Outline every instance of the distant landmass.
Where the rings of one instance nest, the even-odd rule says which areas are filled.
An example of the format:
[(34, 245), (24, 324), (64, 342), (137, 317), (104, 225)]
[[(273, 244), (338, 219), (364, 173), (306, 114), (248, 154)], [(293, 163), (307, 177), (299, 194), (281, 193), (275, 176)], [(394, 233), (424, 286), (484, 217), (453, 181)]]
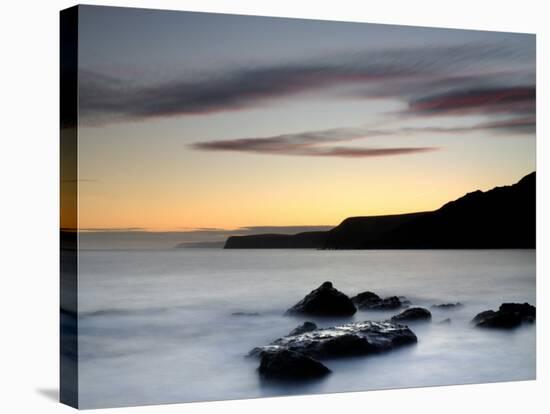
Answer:
[(325, 244), (328, 235), (328, 231), (314, 231), (310, 232), (304, 232), (292, 235), (278, 234), (266, 234), (239, 236), (232, 236), (227, 239), (224, 248), (228, 249), (235, 248), (263, 248), (261, 249), (273, 248), (277, 249), (282, 248), (322, 248)]
[(534, 172), (521, 179), (518, 183), (508, 186), (498, 187), (485, 192), (475, 191), (444, 205), (436, 211), (382, 216), (354, 217), (345, 219), (341, 224), (328, 231), (305, 232), (293, 235), (277, 234), (264, 234), (229, 237), (224, 245), (225, 249), (252, 248), (262, 249), (269, 248), (361, 249), (416, 249), (517, 248), (536, 248), (536, 173)]

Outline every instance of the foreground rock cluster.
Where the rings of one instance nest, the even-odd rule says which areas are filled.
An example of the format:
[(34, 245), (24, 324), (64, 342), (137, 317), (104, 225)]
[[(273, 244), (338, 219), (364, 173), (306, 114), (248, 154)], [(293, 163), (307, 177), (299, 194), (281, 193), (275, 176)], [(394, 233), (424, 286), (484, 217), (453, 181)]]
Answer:
[[(279, 378), (301, 378), (304, 374), (307, 378), (324, 376), (330, 372), (319, 360), (334, 358), (375, 354), (388, 351), (401, 346), (416, 343), (418, 338), (407, 326), (386, 322), (380, 322), (366, 321), (341, 325), (328, 328), (315, 328), (306, 332), (294, 334), (303, 331), (303, 325), (293, 331), (287, 336), (277, 339), (268, 345), (255, 348), (250, 352), (250, 356), (257, 356), (261, 358), (259, 373), (266, 377)], [(306, 373), (297, 373), (294, 364), (305, 367)]]
[[(429, 310), (421, 307), (409, 307), (410, 302), (401, 296), (393, 296), (382, 298), (373, 292), (365, 291), (351, 298), (336, 289), (331, 282), (327, 281), (304, 297), (303, 299), (287, 310), (286, 314), (321, 317), (350, 317), (360, 310), (394, 310), (406, 308), (386, 321), (367, 321), (343, 324), (321, 329), (314, 322), (306, 321), (294, 329), (287, 335), (277, 339), (267, 345), (256, 347), (249, 352), (249, 356), (260, 357), (259, 373), (266, 378), (289, 380), (303, 380), (323, 377), (332, 371), (320, 361), (327, 359), (378, 354), (400, 347), (416, 343), (418, 339), (414, 332), (405, 324), (431, 321), (432, 315)], [(525, 323), (534, 323), (536, 316), (536, 308), (529, 304), (503, 303), (497, 311), (490, 310), (480, 313), (473, 318), (472, 323), (476, 326), (484, 328), (513, 328)], [(463, 306), (460, 302), (431, 305), (434, 309), (453, 310)], [(439, 323), (449, 323), (452, 321), (448, 318)]]

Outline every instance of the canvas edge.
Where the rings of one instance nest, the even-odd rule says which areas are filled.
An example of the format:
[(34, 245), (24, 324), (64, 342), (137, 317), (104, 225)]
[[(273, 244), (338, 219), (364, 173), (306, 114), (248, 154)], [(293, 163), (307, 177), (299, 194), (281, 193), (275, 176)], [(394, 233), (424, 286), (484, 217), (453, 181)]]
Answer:
[(78, 210), (78, 54), (78, 5), (60, 11), (60, 139), (60, 317), (60, 364), (59, 381), (60, 391), (59, 396), (60, 402), (75, 408), (79, 407), (78, 362)]

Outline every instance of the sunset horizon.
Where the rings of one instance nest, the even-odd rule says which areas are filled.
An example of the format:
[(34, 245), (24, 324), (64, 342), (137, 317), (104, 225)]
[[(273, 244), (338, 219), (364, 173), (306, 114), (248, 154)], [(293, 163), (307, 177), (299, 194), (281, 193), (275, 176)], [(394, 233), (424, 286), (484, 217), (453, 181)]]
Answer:
[[(293, 19), (183, 12), (176, 15), (163, 11), (86, 6), (80, 20), (78, 151), (78, 228), (143, 228), (155, 231), (175, 231), (182, 228), (212, 228), (235, 229), (249, 226), (336, 225), (346, 217), (395, 214), (433, 210), (467, 192), (511, 184), (535, 169), (535, 48), (534, 35)], [(153, 54), (144, 59), (144, 47)]]
[[(257, 223), (227, 227), (204, 226), (188, 227), (175, 226), (171, 227), (124, 226), (110, 227), (105, 226), (97, 227), (83, 227), (79, 226), (78, 231), (83, 232), (148, 232), (171, 233), (183, 233), (201, 231), (241, 231), (253, 229), (257, 229), (257, 231), (282, 231), (288, 233), (296, 230), (296, 232), (314, 230), (321, 228), (332, 228), (339, 224), (344, 220), (350, 217), (360, 217), (367, 216), (372, 217), (407, 214), (414, 213), (435, 211), (441, 207), (446, 203), (454, 200), (474, 191), (488, 191), (495, 187), (508, 186), (515, 183), (525, 176), (534, 171), (530, 171), (517, 179), (518, 180), (507, 183), (501, 183), (485, 188), (472, 188), (472, 189), (445, 201), (433, 208), (428, 208), (421, 210), (413, 210), (391, 211), (379, 213), (353, 214), (348, 214), (333, 222), (329, 223), (313, 223), (284, 222), (275, 224), (271, 223)], [(62, 228), (66, 230), (71, 230), (68, 228)]]

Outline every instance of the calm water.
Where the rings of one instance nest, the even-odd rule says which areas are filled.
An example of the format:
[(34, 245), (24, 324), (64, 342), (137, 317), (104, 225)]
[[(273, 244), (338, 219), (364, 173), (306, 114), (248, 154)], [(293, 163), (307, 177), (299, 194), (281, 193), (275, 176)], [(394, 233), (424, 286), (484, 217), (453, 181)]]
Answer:
[[(531, 379), (535, 378), (535, 326), (525, 326), (511, 332), (473, 329), (467, 322), (477, 313), (509, 301), (535, 303), (535, 251), (486, 250), (478, 251), (371, 251), (250, 250), (171, 249), (163, 251), (81, 251), (80, 260), (79, 298), (80, 312), (80, 395), (82, 408), (243, 398), (282, 395)], [(369, 289), (381, 295), (405, 295), (416, 305), (428, 307), (435, 303), (461, 301), (465, 306), (456, 310), (433, 310), (433, 324), (410, 325), (419, 338), (419, 344), (382, 355), (325, 362), (334, 372), (322, 381), (290, 385), (261, 381), (257, 374), (258, 360), (243, 357), (252, 348), (282, 336), (305, 319), (283, 316), (285, 310), (326, 280), (332, 281), (336, 288), (350, 295)], [(335, 320), (310, 319), (322, 327), (355, 320), (384, 320), (396, 312), (358, 312), (353, 318)], [(232, 312), (258, 312), (259, 316), (233, 316)], [(451, 324), (436, 323), (450, 317)]]

